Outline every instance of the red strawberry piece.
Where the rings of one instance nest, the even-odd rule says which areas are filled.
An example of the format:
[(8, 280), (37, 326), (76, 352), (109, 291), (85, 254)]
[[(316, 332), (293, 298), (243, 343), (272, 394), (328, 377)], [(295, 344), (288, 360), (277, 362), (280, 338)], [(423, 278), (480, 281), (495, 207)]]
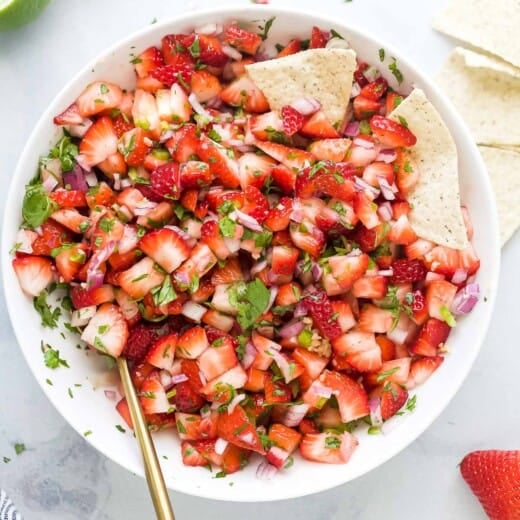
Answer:
[(326, 239), (324, 234), (318, 227), (313, 225), (311, 222), (304, 219), (301, 224), (290, 224), (290, 238), (295, 246), (310, 254), (314, 258), (319, 257), (325, 245)]
[(223, 266), (218, 266), (213, 272), (211, 278), (212, 285), (229, 284), (240, 280), (244, 278), (243, 277), (242, 271), (237, 257), (230, 257)]
[[(229, 58), (222, 50), (222, 46), (219, 39), (213, 36), (201, 34), (199, 35), (191, 35), (183, 41), (184, 44), (188, 49), (192, 56), (197, 57), (201, 63), (217, 68), (222, 67), (228, 62)], [(198, 41), (198, 52), (197, 49), (197, 45), (195, 42), (196, 38)]]
[(50, 284), (53, 279), (53, 274), (52, 263), (49, 259), (36, 256), (29, 255), (27, 256), (21, 256), (14, 258), (12, 262), (13, 268), (17, 276), (20, 286), (24, 292), (30, 296), (37, 296)]
[(278, 53), (277, 57), (282, 57), (291, 55), (301, 51), (301, 42), (299, 39), (295, 38), (291, 40), (290, 40), (288, 44)]
[(400, 193), (404, 196), (408, 195), (418, 182), (420, 173), (418, 168), (411, 162), (408, 154), (402, 150), (396, 150), (397, 156), (393, 164), (393, 169), (395, 176), (395, 181)]
[(41, 232), (32, 244), (32, 251), (34, 255), (51, 256), (53, 249), (59, 248), (64, 244), (73, 242), (72, 233), (60, 224), (51, 220), (46, 220), (41, 227)]
[(181, 449), (182, 461), (185, 466), (189, 466), (194, 467), (202, 466), (203, 467), (208, 465), (208, 460), (196, 449), (192, 443), (184, 440), (181, 444)]
[(374, 332), (366, 332), (359, 330), (347, 332), (336, 339), (333, 343), (334, 351), (340, 355), (344, 356), (346, 361), (354, 368), (360, 372), (372, 372), (380, 369), (382, 364), (381, 351), (375, 340)]
[(281, 164), (274, 166), (271, 170), (271, 177), (274, 183), (281, 189), (284, 194), (289, 195), (294, 191), (297, 174), (298, 173), (291, 168)]
[(86, 262), (87, 256), (86, 252), (88, 247), (84, 244), (75, 244), (74, 246), (62, 249), (55, 257), (55, 262), (58, 272), (65, 282), (70, 283), (76, 276), (83, 265)]
[(357, 226), (354, 234), (354, 239), (362, 251), (366, 253), (374, 251), (383, 242), (387, 226), (383, 223), (376, 226), (371, 229), (367, 229), (364, 225), (361, 224)]
[(260, 224), (264, 221), (269, 212), (269, 203), (267, 199), (259, 189), (253, 186), (248, 186), (244, 191), (244, 201), (241, 210), (256, 219)]
[(405, 259), (397, 259), (392, 263), (391, 267), (393, 271), (393, 274), (390, 281), (395, 284), (400, 283), (411, 283), (424, 280), (426, 276), (427, 270), (423, 262), (418, 259), (411, 260)]
[(210, 185), (213, 179), (210, 169), (207, 163), (200, 161), (189, 161), (181, 164), (180, 169), (181, 184), (183, 188), (202, 188)]
[(187, 359), (194, 359), (200, 356), (209, 346), (208, 338), (207, 338), (205, 330), (200, 326), (196, 326), (189, 329), (180, 336), (177, 345), (176, 356)]
[(368, 118), (379, 112), (384, 105), (380, 102), (359, 95), (354, 98), (353, 102), (353, 106), (354, 114), (355, 118), (359, 120), (363, 120)]
[(195, 63), (191, 56), (184, 54), (177, 54), (169, 59), (169, 64), (155, 68), (148, 73), (153, 78), (159, 81), (166, 87), (170, 87), (175, 83), (186, 84), (190, 84), (191, 77), (195, 68)]
[(201, 136), (199, 144), (196, 149), (196, 153), (202, 160), (208, 164), (211, 174), (218, 178), (224, 186), (232, 188), (238, 187), (240, 183), (238, 172), (238, 166), (236, 162), (228, 156), (227, 149), (214, 142), (204, 134)]
[(79, 309), (93, 305), (94, 305), (94, 302), (92, 294), (90, 290), (84, 288), (79, 285), (75, 286), (71, 286), (69, 292), (72, 302), (72, 304), (75, 309)]
[(109, 206), (114, 203), (115, 197), (114, 191), (110, 188), (106, 182), (102, 181), (99, 184), (89, 189), (89, 190), (86, 194), (86, 198), (87, 204), (91, 210), (99, 206)]
[(277, 111), (271, 111), (265, 113), (251, 116), (249, 120), (249, 129), (255, 138), (265, 141), (269, 140), (269, 136), (276, 135), (272, 132), (282, 132), (283, 129), (282, 124), (282, 120)]
[(123, 155), (128, 166), (137, 167), (143, 165), (145, 158), (151, 149), (147, 136), (146, 131), (138, 127), (137, 128), (133, 128), (126, 132), (121, 136), (118, 148)]
[(381, 222), (377, 212), (377, 207), (367, 195), (364, 191), (359, 191), (354, 194), (353, 206), (356, 215), (364, 226), (368, 229), (373, 229)]
[(289, 136), (291, 136), (299, 131), (303, 126), (305, 120), (305, 116), (289, 105), (281, 107), (282, 126), (283, 132)]
[(347, 432), (340, 434), (329, 432), (324, 433), (306, 433), (303, 437), (299, 447), (301, 455), (306, 459), (312, 461), (333, 464), (344, 464), (349, 461), (358, 443), (355, 437), (351, 434)]
[(123, 93), (120, 87), (112, 83), (100, 81), (95, 81), (87, 86), (76, 101), (79, 114), (83, 117), (88, 117), (97, 114), (101, 112), (105, 112), (118, 107), (122, 99)]
[(269, 210), (269, 212), (263, 224), (272, 231), (279, 231), (287, 228), (290, 222), (290, 216), (293, 210), (292, 203), (292, 199), (289, 197), (282, 197), (276, 206)]
[(381, 413), (383, 420), (387, 420), (396, 414), (404, 405), (408, 399), (408, 391), (400, 385), (391, 381), (386, 381), (382, 387), (380, 396), (381, 402)]
[(387, 239), (391, 242), (402, 245), (408, 245), (412, 243), (417, 240), (417, 236), (411, 226), (406, 214), (401, 214), (396, 221), (391, 224), (391, 228), (387, 235)]
[(374, 101), (378, 101), (386, 92), (388, 88), (388, 84), (386, 80), (382, 75), (376, 79), (363, 87), (359, 95), (363, 97)]
[(145, 77), (153, 70), (164, 65), (164, 59), (161, 51), (156, 47), (153, 46), (148, 48), (141, 53), (133, 60), (135, 69), (138, 77), (143, 78)]
[(308, 167), (300, 171), (296, 179), (295, 188), (295, 193), (297, 197), (308, 198), (320, 193), (332, 196), (340, 200), (348, 202), (354, 197), (355, 192), (353, 179), (355, 170), (345, 163), (333, 163), (329, 161), (322, 161), (317, 163), (312, 167)]
[(334, 319), (334, 311), (330, 300), (323, 290), (319, 290), (308, 295), (304, 299), (305, 305), (315, 325), (323, 336), (331, 340), (338, 338), (341, 334), (341, 329), (336, 319)]
[(431, 271), (442, 274), (446, 276), (451, 277), (460, 266), (460, 255), (458, 250), (457, 250), (442, 246), (436, 246), (424, 254), (424, 262), (427, 268)]
[[(441, 356), (436, 356), (432, 357), (425, 357), (414, 360), (411, 365), (410, 370), (410, 379), (414, 386), (419, 385), (425, 382), (442, 363), (445, 359)], [(408, 383), (406, 387), (410, 388), (410, 383)]]
[(374, 136), (377, 138), (382, 145), (394, 148), (413, 146), (417, 140), (414, 134), (406, 127), (401, 124), (380, 115), (375, 115), (370, 118), (369, 124)]
[(520, 451), (490, 450), (474, 451), (465, 456), (460, 465), (460, 469), (462, 476), (479, 500), (490, 520), (513, 520), (518, 517), (520, 509)]
[(221, 260), (225, 260), (231, 254), (220, 232), (219, 225), (216, 221), (209, 220), (203, 224), (201, 228), (201, 241), (206, 244), (217, 257)]
[(460, 267), (466, 270), (469, 276), (473, 275), (478, 270), (480, 266), (480, 262), (479, 258), (472, 245), (470, 244), (466, 249), (459, 251), (459, 257)]
[[(336, 255), (329, 257), (328, 261), (331, 271), (327, 276), (332, 276), (334, 281), (341, 288), (340, 292), (334, 294), (340, 294), (349, 290), (357, 279), (361, 278), (367, 269), (369, 261), (369, 257), (365, 253), (358, 256)], [(325, 289), (327, 290), (325, 282), (324, 283)]]
[(252, 55), (256, 54), (262, 42), (262, 38), (258, 35), (252, 32), (242, 29), (236, 24), (231, 24), (226, 27), (223, 37), (224, 42), (234, 47), (241, 52), (243, 52)]
[(160, 166), (153, 171), (150, 176), (150, 182), (152, 191), (166, 199), (176, 200), (181, 196), (180, 176), (179, 165), (175, 163), (167, 163)]
[(154, 288), (162, 284), (164, 280), (165, 276), (163, 272), (159, 272), (155, 267), (154, 261), (149, 257), (145, 257), (128, 269), (119, 273), (118, 278), (119, 283), (125, 292), (135, 299), (139, 299), (145, 296)]
[(291, 387), (287, 384), (282, 381), (274, 381), (273, 377), (267, 376), (264, 380), (265, 404), (275, 404), (286, 403), (291, 401), (292, 397)]
[(191, 77), (190, 85), (191, 87), (191, 92), (195, 94), (199, 102), (205, 102), (219, 95), (222, 89), (222, 85), (217, 77), (208, 71), (203, 69), (194, 71)]
[(190, 248), (183, 237), (177, 231), (167, 228), (163, 228), (144, 235), (139, 241), (138, 246), (142, 251), (154, 260), (164, 269), (169, 273), (173, 272), (183, 262), (190, 256)]
[(79, 234), (86, 229), (90, 228), (90, 223), (89, 219), (80, 213), (75, 209), (63, 209), (56, 211), (52, 213), (51, 218), (64, 226), (74, 232)]
[(434, 318), (445, 321), (449, 321), (446, 315), (449, 314), (449, 309), (457, 291), (457, 286), (444, 280), (433, 280), (428, 285), (426, 292), (426, 305), (429, 315)]
[(391, 186), (394, 181), (394, 173), (392, 164), (388, 164), (380, 161), (376, 161), (368, 165), (364, 168), (362, 178), (369, 184), (373, 186), (378, 188), (380, 184), (380, 180), (383, 179)]
[(141, 387), (139, 396), (142, 409), (145, 414), (156, 414), (165, 413), (173, 411), (173, 408), (169, 402), (168, 398), (159, 378), (158, 372), (152, 372), (148, 378), (146, 378)]
[(298, 249), (284, 246), (274, 246), (273, 248), (271, 264), (271, 273), (273, 281), (275, 284), (287, 283), (292, 280), (299, 254)]
[(113, 124), (112, 119), (108, 116), (102, 116), (88, 129), (80, 143), (79, 147), (79, 151), (86, 165), (90, 166), (94, 166), (102, 162), (110, 156), (116, 153), (118, 141)]
[(187, 54), (188, 52), (183, 42), (187, 37), (187, 35), (179, 34), (170, 34), (162, 37), (161, 44), (161, 49), (165, 63), (168, 64), (179, 54)]
[(129, 335), (128, 327), (127, 323), (118, 306), (109, 303), (105, 303), (98, 308), (95, 314), (91, 319), (86, 327), (83, 331), (81, 337), (85, 342), (99, 350), (103, 353), (108, 354), (114, 357), (118, 357), (123, 351)]
[(50, 194), (50, 198), (59, 206), (62, 208), (69, 208), (84, 207), (87, 205), (85, 195), (82, 191), (63, 189), (58, 188)]
[(265, 454), (260, 438), (252, 422), (240, 405), (237, 405), (231, 413), (223, 413), (219, 415), (217, 423), (217, 431), (219, 437), (235, 445), (261, 454)]
[(248, 112), (257, 113), (262, 113), (269, 110), (269, 105), (267, 100), (262, 92), (248, 76), (242, 76), (234, 81), (224, 88), (220, 94), (222, 100), (231, 106), (242, 107)]
[(197, 149), (200, 143), (200, 140), (197, 134), (197, 128), (194, 124), (188, 123), (175, 132), (172, 138), (165, 143), (167, 148), (175, 161), (180, 163), (188, 161), (196, 155)]
[(113, 118), (114, 130), (118, 139), (126, 132), (127, 132), (133, 128), (133, 124), (129, 121), (127, 117), (122, 115), (123, 114), (119, 114)]
[(387, 289), (387, 277), (379, 275), (373, 276), (364, 276), (355, 281), (352, 290), (352, 294), (357, 298), (365, 298), (369, 299), (378, 298), (382, 298), (386, 295)]
[(309, 147), (309, 151), (320, 161), (326, 161), (339, 162), (344, 161), (351, 144), (351, 140), (344, 138), (330, 138), (332, 139), (315, 140)]
[(241, 188), (245, 190), (249, 186), (253, 186), (259, 189), (262, 189), (273, 167), (277, 163), (272, 159), (265, 155), (259, 155), (255, 153), (249, 152), (244, 154), (239, 158), (238, 163), (240, 183)]
[(139, 362), (145, 359), (148, 352), (166, 329), (164, 325), (144, 323), (138, 323), (129, 329), (129, 335), (126, 344), (122, 353), (123, 356), (132, 361)]
[(328, 40), (329, 39), (328, 34), (323, 31), (314, 25), (311, 32), (311, 36), (309, 44), (309, 49), (324, 48)]
[(400, 103), (404, 100), (404, 96), (401, 95), (395, 92), (387, 92), (386, 99), (385, 107), (385, 111), (387, 115), (391, 113), (394, 109), (398, 107)]
[(200, 370), (207, 380), (211, 380), (221, 375), (234, 367), (238, 362), (233, 342), (228, 338), (220, 338), (214, 341), (199, 357), (198, 360)]
[(179, 412), (190, 413), (197, 412), (206, 403), (203, 397), (195, 392), (189, 382), (185, 381), (175, 385), (175, 396), (172, 398), (176, 408)]
[(53, 122), (57, 125), (78, 125), (83, 123), (83, 118), (79, 112), (78, 105), (74, 103), (67, 107), (64, 111), (58, 115), (54, 117)]
[(323, 139), (324, 138), (338, 138), (341, 136), (327, 118), (322, 110), (319, 110), (307, 119), (300, 130), (300, 133), (306, 136), (310, 137)]
[(266, 154), (270, 156), (287, 167), (299, 169), (304, 168), (308, 166), (315, 161), (315, 157), (309, 152), (296, 148), (294, 148), (272, 142), (264, 142), (258, 141), (254, 144)]
[(441, 321), (435, 318), (430, 318), (421, 327), (418, 337), (412, 344), (409, 349), (412, 354), (426, 356), (438, 356), (438, 347), (447, 340), (451, 330), (450, 326), (443, 321)]

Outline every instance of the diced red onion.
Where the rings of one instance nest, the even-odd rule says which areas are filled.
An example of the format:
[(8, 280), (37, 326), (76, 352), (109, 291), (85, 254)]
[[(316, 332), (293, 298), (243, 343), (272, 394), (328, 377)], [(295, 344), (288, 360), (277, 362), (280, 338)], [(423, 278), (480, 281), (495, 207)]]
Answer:
[(48, 192), (50, 193), (59, 183), (59, 182), (54, 176), (49, 174), (45, 179), (42, 184), (43, 188)]
[(163, 143), (167, 141), (175, 135), (175, 131), (173, 129), (169, 129), (167, 130), (162, 132), (159, 139), (160, 142)]
[(369, 400), (370, 418), (372, 426), (380, 427), (383, 423), (380, 398), (372, 398)]
[(380, 204), (378, 208), (377, 212), (379, 216), (382, 220), (387, 222), (391, 220), (393, 216), (393, 210), (391, 205), (389, 202), (385, 202), (381, 204)]
[(266, 52), (258, 52), (253, 58), (255, 62), (260, 62), (269, 60), (273, 58), (273, 56), (271, 56)]
[(113, 175), (114, 185), (115, 186), (113, 186), (116, 191), (120, 191), (121, 189), (121, 175), (117, 173), (114, 173)]
[(459, 269), (456, 269), (451, 280), (452, 283), (457, 285), (462, 283), (466, 280), (468, 275), (467, 270), (462, 268), (457, 268)]
[(171, 225), (167, 225), (163, 227), (170, 229), (174, 231), (178, 234), (187, 242), (190, 247), (192, 247), (195, 245), (196, 241), (192, 235), (181, 228), (177, 226)]
[(206, 103), (206, 107), (209, 108), (218, 110), (223, 107), (224, 103), (219, 95), (218, 95), (209, 99)]
[(379, 195), (381, 191), (374, 187), (369, 184), (363, 179), (360, 177), (355, 176), (354, 181), (354, 185), (356, 190), (357, 188), (357, 191), (363, 191), (367, 192), (376, 199)]
[(217, 455), (222, 455), (228, 445), (228, 441), (225, 440), (221, 438), (217, 438), (214, 448)]
[(271, 480), (275, 476), (277, 472), (277, 468), (273, 465), (269, 464), (269, 463), (264, 461), (260, 463), (257, 469), (256, 473), (256, 477), (261, 480)]
[(241, 366), (242, 364), (243, 368), (247, 370), (253, 363), (258, 353), (258, 352), (252, 343), (252, 342), (248, 341), (250, 342), (246, 343), (245, 349), (243, 357), (241, 361)]
[(207, 309), (206, 307), (198, 303), (192, 301), (188, 301), (183, 305), (182, 314), (186, 317), (198, 323), (200, 323), (204, 314), (206, 313)]
[(146, 198), (142, 198), (135, 206), (133, 211), (136, 216), (144, 216), (157, 207), (158, 203), (150, 200)]
[(325, 46), (325, 48), (330, 49), (351, 49), (350, 45), (347, 40), (337, 37), (333, 37), (328, 40), (328, 41)]
[(193, 109), (196, 113), (205, 117), (210, 120), (214, 119), (213, 118), (211, 114), (206, 110), (198, 100), (195, 94), (193, 92), (189, 95), (188, 100)]
[(174, 384), (172, 376), (169, 372), (165, 370), (161, 370), (159, 373), (160, 380), (161, 384), (166, 391), (170, 390), (170, 389)]
[(313, 263), (313, 265), (311, 269), (311, 273), (315, 282), (319, 281), (321, 278), (323, 274), (323, 268), (317, 263)]
[(239, 152), (244, 153), (252, 152), (256, 151), (256, 147), (252, 145), (248, 144), (241, 144), (240, 146), (236, 146), (236, 148)]
[(307, 306), (304, 301), (299, 301), (296, 305), (296, 306), (293, 313), (294, 318), (299, 318), (304, 317), (308, 314), (308, 310)]
[(228, 414), (232, 414), (237, 405), (241, 402), (246, 398), (246, 394), (237, 394), (231, 401), (228, 406), (227, 410)]
[(101, 264), (105, 262), (111, 255), (114, 251), (116, 246), (115, 242), (111, 241), (104, 247), (94, 253), (89, 262), (89, 266), (87, 270), (87, 277), (86, 281), (89, 289), (99, 288), (103, 284), (104, 278), (104, 273), (99, 269)]
[(321, 103), (317, 99), (310, 97), (304, 97), (296, 100), (289, 105), (301, 114), (305, 116), (310, 115), (318, 111), (321, 107)]
[(194, 32), (197, 34), (202, 34), (211, 36), (215, 36), (221, 34), (223, 30), (223, 26), (221, 24), (211, 23), (207, 23), (195, 29)]
[(297, 336), (303, 330), (305, 326), (303, 322), (297, 320), (293, 320), (288, 323), (281, 328), (278, 332), (279, 336), (283, 338), (293, 338)]
[(395, 200), (395, 196), (394, 192), (392, 188), (385, 177), (381, 176), (377, 176), (377, 180), (381, 190), (381, 192), (383, 196), (386, 200)]
[(375, 145), (374, 142), (367, 139), (357, 137), (353, 140), (353, 144), (361, 147), (367, 149), (373, 149)]
[(181, 374), (173, 375), (171, 381), (174, 385), (188, 381), (190, 379), (183, 373), (179, 373)]
[(299, 425), (302, 420), (305, 416), (309, 409), (309, 405), (302, 403), (287, 407), (287, 412), (285, 416), (282, 420), (282, 423), (286, 426), (291, 427), (295, 427)]
[(96, 311), (96, 306), (92, 305), (75, 310), (71, 313), (71, 325), (74, 327), (81, 327), (87, 325), (90, 320), (94, 315)]
[(358, 136), (359, 134), (359, 122), (357, 121), (353, 121), (349, 123), (348, 123), (345, 129), (344, 134), (345, 136), (353, 138)]
[(262, 232), (263, 230), (262, 226), (258, 222), (255, 218), (237, 209), (232, 212), (236, 215), (237, 220), (243, 225), (249, 229), (256, 232)]
[(304, 214), (302, 210), (298, 209), (293, 209), (290, 215), (290, 219), (297, 223), (301, 223), (302, 222), (304, 218)]
[(175, 273), (175, 277), (178, 282), (182, 285), (189, 285), (190, 281), (189, 274), (183, 271), (179, 271)]
[(381, 276), (389, 277), (393, 276), (393, 269), (389, 268), (391, 269), (381, 270), (376, 273)]
[(397, 157), (397, 152), (393, 149), (382, 149), (376, 158), (377, 161), (381, 161), (386, 163), (390, 163), (394, 162)]
[(278, 287), (275, 286), (270, 289), (270, 295), (268, 305), (265, 311), (266, 312), (268, 312), (274, 303), (275, 300), (278, 293)]
[(316, 395), (323, 398), (328, 399), (332, 396), (332, 389), (323, 385), (320, 383), (315, 383), (313, 386), (314, 391)]
[(222, 48), (222, 52), (232, 59), (236, 61), (241, 61), (242, 59), (242, 55), (238, 50), (231, 46), (223, 43)]
[(37, 238), (38, 234), (34, 231), (26, 229), (19, 229), (16, 236), (17, 252), (26, 253), (33, 253), (32, 244)]
[[(91, 187), (95, 186), (98, 184), (98, 180), (96, 175), (95, 172), (90, 172), (92, 171), (86, 170), (89, 172), (85, 174), (85, 180), (88, 186)], [(84, 169), (86, 168), (81, 167)]]
[(466, 314), (470, 312), (474, 307), (479, 300), (480, 296), (480, 289), (478, 283), (471, 283), (467, 285), (456, 294), (451, 305), (451, 311), (456, 315)]
[(258, 262), (253, 265), (250, 271), (251, 276), (253, 276), (257, 274), (267, 267), (267, 260), (263, 260), (263, 261)]
[(117, 393), (113, 390), (104, 390), (104, 394), (107, 399), (111, 401), (115, 401), (117, 398)]
[(356, 257), (361, 255), (362, 253), (362, 252), (359, 248), (355, 248), (346, 255), (346, 256), (351, 257)]

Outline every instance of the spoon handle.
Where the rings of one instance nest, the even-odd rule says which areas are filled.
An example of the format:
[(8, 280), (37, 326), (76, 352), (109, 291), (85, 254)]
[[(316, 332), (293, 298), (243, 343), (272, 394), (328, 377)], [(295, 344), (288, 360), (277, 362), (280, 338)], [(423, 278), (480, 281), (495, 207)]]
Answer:
[(127, 363), (125, 358), (119, 357), (117, 363), (126, 398), (129, 408), (135, 432), (142, 454), (145, 469), (145, 473), (150, 493), (156, 514), (158, 520), (175, 520), (162, 472), (151, 436), (144, 418), (140, 404), (131, 378)]

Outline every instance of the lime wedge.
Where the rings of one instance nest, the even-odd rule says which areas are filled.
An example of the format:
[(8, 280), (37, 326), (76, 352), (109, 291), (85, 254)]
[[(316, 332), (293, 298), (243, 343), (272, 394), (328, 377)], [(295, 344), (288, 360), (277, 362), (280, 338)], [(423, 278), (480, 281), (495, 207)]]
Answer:
[(0, 0), (0, 31), (14, 29), (30, 22), (36, 18), (43, 10), (46, 7), (50, 0)]

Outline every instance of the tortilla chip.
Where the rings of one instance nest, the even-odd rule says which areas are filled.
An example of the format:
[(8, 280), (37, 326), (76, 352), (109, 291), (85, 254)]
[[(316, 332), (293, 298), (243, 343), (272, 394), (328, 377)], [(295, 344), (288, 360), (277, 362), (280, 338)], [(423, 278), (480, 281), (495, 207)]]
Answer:
[(488, 170), (495, 195), (499, 219), (501, 244), (504, 245), (514, 233), (520, 225), (520, 153), (515, 151), (499, 149), (491, 147), (478, 146)]
[(504, 146), (509, 147), (520, 146), (520, 72), (511, 67), (504, 67), (503, 63), (462, 48), (456, 48), (452, 53), (437, 76), (437, 82), (454, 104), (469, 127), (475, 140), (479, 144)]
[(331, 123), (335, 124), (343, 121), (350, 98), (353, 80), (353, 73), (356, 68), (356, 53), (349, 49), (312, 49), (284, 57), (252, 64), (246, 66), (247, 72), (256, 85), (262, 90), (273, 110), (279, 110), (283, 107), (302, 97), (314, 97), (321, 103), (323, 112)]
[(520, 23), (520, 6), (517, 0), (451, 0), (448, 6), (444, 11), (434, 18), (432, 24), (435, 29), (500, 57), (514, 65), (520, 67), (520, 39), (519, 35)]
[(404, 119), (417, 138), (416, 145), (408, 149), (412, 166), (418, 168), (420, 173), (419, 180), (407, 199), (412, 207), (410, 213), (410, 224), (418, 236), (451, 248), (463, 249), (469, 245), (460, 206), (457, 150), (451, 134), (435, 108), (428, 100), (422, 90), (414, 89), (410, 95), (389, 115), (390, 119), (400, 122)]

